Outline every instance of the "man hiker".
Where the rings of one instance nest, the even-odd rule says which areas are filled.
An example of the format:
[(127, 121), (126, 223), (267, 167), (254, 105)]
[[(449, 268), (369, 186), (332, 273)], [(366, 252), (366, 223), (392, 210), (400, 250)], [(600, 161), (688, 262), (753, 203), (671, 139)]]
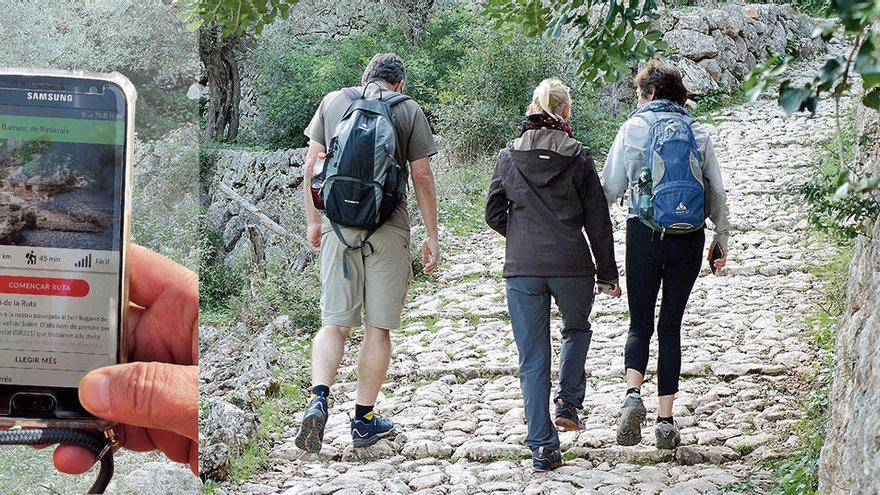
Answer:
[(655, 430), (656, 448), (673, 449), (680, 444), (680, 432), (672, 414), (675, 395), (678, 391), (681, 362), (681, 324), (691, 291), (701, 270), (705, 240), (705, 219), (710, 218), (716, 231), (706, 254), (713, 272), (724, 268), (728, 254), (727, 245), (729, 234), (728, 207), (720, 167), (707, 129), (694, 121), (684, 108), (688, 93), (678, 68), (652, 60), (634, 78), (639, 107), (620, 128), (603, 170), (604, 184), (608, 201), (613, 205), (630, 189), (631, 197), (626, 233), (626, 270), (630, 324), (625, 350), (626, 392), (617, 433), (618, 444), (628, 446), (639, 444), (642, 438), (641, 427), (647, 413), (640, 394), (648, 361), (650, 343), (655, 327), (655, 309), (661, 287), (662, 296), (656, 328), (659, 343), (657, 379), (658, 407)]
[[(506, 279), (508, 308), (519, 357), (519, 372), (528, 432), (524, 443), (533, 451), (533, 469), (542, 472), (558, 468), (562, 463), (557, 428), (564, 431), (584, 429), (580, 416), (586, 388), (585, 362), (592, 334), (589, 318), (594, 298), (594, 286), (614, 297), (620, 297), (612, 227), (608, 208), (590, 150), (574, 137), (570, 124), (572, 105), (569, 88), (557, 79), (546, 79), (534, 90), (520, 136), (500, 151), (488, 194), (485, 215), (488, 225), (506, 238), (506, 254), (503, 275)], [(550, 417), (551, 358), (550, 309), (551, 296), (556, 302), (564, 323), (560, 353), (559, 388), (554, 398), (555, 420)]]
[(391, 349), (390, 332), (398, 328), (412, 275), (410, 248), (410, 221), (406, 204), (407, 175), (411, 175), (417, 202), (427, 230), (422, 249), (425, 272), (432, 272), (438, 265), (440, 254), (435, 182), (429, 160), (437, 152), (429, 123), (420, 105), (402, 94), (405, 82), (404, 62), (393, 53), (379, 53), (369, 61), (359, 86), (326, 94), (304, 134), (310, 139), (304, 174), (308, 240), (312, 248), (320, 251), (322, 327), (312, 341), (312, 396), (294, 444), (308, 452), (320, 452), (328, 411), (330, 387), (334, 382), (351, 328), (364, 325), (364, 336), (358, 361), (356, 403), (350, 429), (355, 447), (369, 446), (393, 432), (393, 423), (374, 414), (373, 407), (389, 366)]

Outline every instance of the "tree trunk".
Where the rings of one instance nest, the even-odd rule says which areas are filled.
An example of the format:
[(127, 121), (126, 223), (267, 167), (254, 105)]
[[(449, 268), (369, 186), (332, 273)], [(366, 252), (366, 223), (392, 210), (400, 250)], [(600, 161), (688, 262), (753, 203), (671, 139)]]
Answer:
[(209, 92), (209, 99), (205, 114), (204, 139), (233, 141), (237, 138), (239, 122), (240, 85), (239, 59), (240, 39), (236, 37), (221, 38), (217, 25), (203, 25), (200, 29), (199, 52), (200, 58), (205, 67)]
[(402, 15), (402, 23), (405, 30), (405, 35), (410, 43), (414, 44), (418, 44), (426, 29), (427, 23), (432, 11), (435, 0), (391, 0), (390, 3), (395, 10)]

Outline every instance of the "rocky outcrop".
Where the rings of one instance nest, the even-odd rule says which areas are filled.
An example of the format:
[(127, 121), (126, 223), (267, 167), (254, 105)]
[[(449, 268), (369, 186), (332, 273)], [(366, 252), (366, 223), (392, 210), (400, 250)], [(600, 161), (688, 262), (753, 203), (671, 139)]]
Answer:
[[(820, 461), (820, 492), (835, 494), (875, 494), (880, 486), (880, 357), (880, 262), (880, 219), (874, 226), (872, 238), (862, 237), (857, 240), (850, 267), (847, 310), (837, 332), (836, 367), (830, 393), (831, 419)], [(871, 168), (874, 174), (880, 174), (880, 159)], [(880, 127), (874, 127), (877, 139), (874, 143), (880, 142)]]
[[(226, 184), (238, 195), (286, 231), (301, 235), (304, 225), (302, 195), (303, 167), (307, 150), (303, 148), (270, 151), (218, 150), (214, 155), (216, 181)], [(244, 265), (251, 261), (256, 247), (265, 252), (265, 256), (283, 260), (289, 264), (302, 267), (308, 255), (306, 250), (258, 220), (235, 198), (217, 188), (215, 184), (210, 195), (207, 216), (208, 225), (219, 234), (227, 266)]]
[(200, 349), (202, 358), (200, 364), (200, 471), (202, 475), (215, 480), (227, 479), (231, 456), (239, 455), (244, 447), (255, 440), (259, 423), (253, 411), (255, 406), (268, 397), (278, 395), (281, 385), (271, 369), (281, 365), (281, 353), (274, 344), (273, 336), (282, 335), (290, 331), (289, 318), (281, 317), (254, 335), (248, 332), (243, 323), (232, 329), (219, 329), (204, 326), (200, 330)]
[(731, 4), (721, 8), (696, 12), (673, 11), (655, 22), (655, 27), (665, 33), (663, 39), (669, 46), (665, 60), (678, 66), (683, 73), (686, 86), (692, 95), (703, 95), (718, 89), (729, 91), (741, 84), (753, 67), (773, 55), (787, 53), (800, 56), (811, 54), (823, 49), (822, 43), (811, 38), (813, 26), (809, 19), (799, 14), (790, 6), (755, 4), (739, 5)]

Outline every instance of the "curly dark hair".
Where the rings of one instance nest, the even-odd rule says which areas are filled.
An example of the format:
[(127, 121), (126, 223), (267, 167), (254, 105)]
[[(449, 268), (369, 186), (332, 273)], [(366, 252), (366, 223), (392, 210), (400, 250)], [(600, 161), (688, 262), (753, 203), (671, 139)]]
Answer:
[(382, 80), (393, 85), (396, 85), (405, 79), (405, 68), (402, 59), (397, 55), (393, 53), (378, 53), (371, 58), (364, 72), (362, 80), (366, 83), (372, 82), (378, 80)]
[(678, 68), (668, 64), (663, 63), (657, 60), (651, 60), (643, 69), (638, 72), (633, 81), (637, 90), (643, 97), (649, 95), (653, 88), (655, 100), (660, 99), (666, 99), (682, 105), (686, 103), (688, 96), (688, 92), (683, 82), (681, 73)]

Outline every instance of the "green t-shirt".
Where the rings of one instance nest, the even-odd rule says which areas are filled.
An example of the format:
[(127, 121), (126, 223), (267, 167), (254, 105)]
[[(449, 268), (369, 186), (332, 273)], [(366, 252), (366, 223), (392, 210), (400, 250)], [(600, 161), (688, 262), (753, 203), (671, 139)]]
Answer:
[[(393, 106), (397, 141), (395, 158), (400, 165), (406, 168), (410, 162), (436, 154), (437, 150), (431, 128), (421, 107), (414, 100), (408, 100)], [(335, 129), (352, 101), (341, 90), (329, 93), (323, 99), (311, 121), (304, 133), (307, 137), (326, 147), (334, 135)], [(410, 223), (405, 194), (403, 201), (386, 224), (410, 231)], [(379, 89), (374, 83), (367, 86), (367, 98), (379, 98)], [(325, 218), (325, 230), (330, 228)], [(383, 89), (383, 94), (391, 92)]]

